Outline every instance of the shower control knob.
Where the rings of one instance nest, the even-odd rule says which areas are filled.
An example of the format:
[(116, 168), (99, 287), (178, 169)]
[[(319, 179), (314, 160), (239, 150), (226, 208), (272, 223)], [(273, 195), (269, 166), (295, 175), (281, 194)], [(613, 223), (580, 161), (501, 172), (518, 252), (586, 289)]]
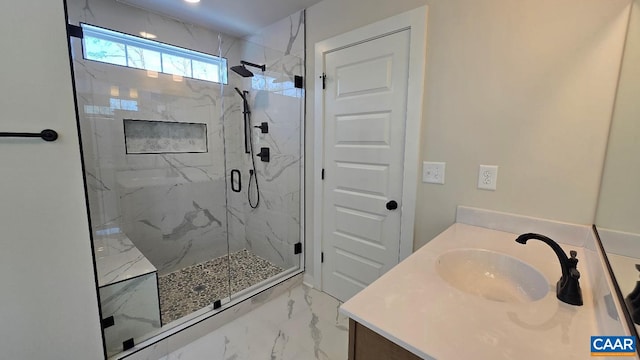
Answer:
[(389, 210), (394, 210), (398, 208), (398, 203), (394, 200), (392, 200), (386, 203), (386, 208)]

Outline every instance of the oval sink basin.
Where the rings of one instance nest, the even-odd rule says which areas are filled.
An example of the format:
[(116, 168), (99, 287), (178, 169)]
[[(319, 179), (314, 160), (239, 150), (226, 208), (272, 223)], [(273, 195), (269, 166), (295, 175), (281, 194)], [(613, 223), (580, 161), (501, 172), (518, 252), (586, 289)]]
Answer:
[(452, 286), (464, 292), (494, 301), (516, 303), (535, 301), (545, 297), (549, 290), (549, 284), (543, 275), (531, 266), (511, 256), (493, 251), (478, 249), (459, 249), (444, 253), (436, 260), (436, 270), (439, 275)]

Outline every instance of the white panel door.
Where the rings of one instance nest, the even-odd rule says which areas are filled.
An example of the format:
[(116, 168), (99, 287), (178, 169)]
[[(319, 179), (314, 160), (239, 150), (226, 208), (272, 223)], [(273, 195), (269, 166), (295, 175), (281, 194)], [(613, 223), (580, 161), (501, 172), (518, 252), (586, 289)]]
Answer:
[[(399, 202), (402, 197), (404, 142), (408, 76), (409, 31), (405, 30), (325, 54), (326, 85), (324, 117), (324, 166), (325, 170), (323, 212), (323, 248), (322, 285), (324, 291), (343, 301), (347, 300), (399, 262), (399, 251), (401, 208)], [(393, 207), (391, 201), (398, 202), (398, 208), (389, 210), (387, 206)]]

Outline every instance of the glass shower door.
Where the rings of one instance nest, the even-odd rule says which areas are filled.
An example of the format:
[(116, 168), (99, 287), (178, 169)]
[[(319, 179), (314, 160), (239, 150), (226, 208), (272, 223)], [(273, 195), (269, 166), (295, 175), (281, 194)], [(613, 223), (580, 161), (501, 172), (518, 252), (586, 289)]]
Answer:
[[(304, 90), (296, 86), (296, 75), (301, 83), (304, 70), (302, 58), (247, 41), (238, 41), (229, 52), (240, 53), (240, 59), (253, 64), (246, 67), (253, 76), (249, 76), (245, 70), (238, 73), (229, 72), (229, 85), (225, 87), (225, 106), (226, 160), (228, 169), (237, 169), (241, 174), (241, 192), (228, 191), (231, 270), (231, 293), (235, 299), (268, 283), (300, 270), (302, 253), (301, 199), (303, 118), (304, 104)], [(248, 145), (244, 147), (245, 127)], [(240, 93), (245, 94), (247, 101), (246, 106)], [(230, 67), (237, 64), (229, 62)], [(259, 67), (264, 64), (264, 71)]]
[[(185, 59), (161, 58), (174, 63), (173, 75), (141, 68), (141, 62), (155, 55), (136, 50), (132, 44), (85, 30), (85, 39), (72, 38), (72, 57), (84, 167), (107, 353), (111, 356), (199, 314), (204, 313), (230, 299), (226, 189), (223, 131), (219, 101), (222, 86), (218, 83), (174, 74)], [(84, 1), (69, 1), (69, 16), (71, 23), (89, 22), (124, 32), (135, 33), (117, 19), (122, 11), (134, 11), (122, 4), (110, 1), (93, 2), (93, 14), (83, 11)], [(216, 50), (217, 34), (209, 33), (211, 47)], [(93, 56), (113, 61), (87, 60)]]
[[(215, 313), (211, 310), (242, 300), (301, 270), (302, 239), (302, 167), (304, 92), (299, 86), (304, 73), (303, 12), (290, 16), (290, 23), (298, 25), (295, 42), (290, 38), (285, 52), (222, 34), (114, 0), (66, 0), (70, 24), (83, 27), (84, 39), (72, 38), (72, 61), (85, 177), (107, 353), (111, 356), (196, 317), (201, 320)], [(266, 66), (250, 78), (225, 73), (227, 68), (240, 64), (243, 60)], [(279, 24), (289, 37), (289, 21)], [(253, 147), (247, 154), (245, 143)]]

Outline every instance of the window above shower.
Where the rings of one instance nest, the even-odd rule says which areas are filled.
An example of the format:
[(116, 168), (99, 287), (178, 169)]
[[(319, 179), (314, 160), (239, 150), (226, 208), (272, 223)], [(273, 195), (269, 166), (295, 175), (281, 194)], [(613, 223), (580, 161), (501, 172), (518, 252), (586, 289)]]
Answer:
[(83, 35), (83, 55), (85, 59), (137, 69), (146, 70), (151, 73), (161, 73), (219, 83), (227, 84), (227, 59), (170, 45), (82, 23)]

